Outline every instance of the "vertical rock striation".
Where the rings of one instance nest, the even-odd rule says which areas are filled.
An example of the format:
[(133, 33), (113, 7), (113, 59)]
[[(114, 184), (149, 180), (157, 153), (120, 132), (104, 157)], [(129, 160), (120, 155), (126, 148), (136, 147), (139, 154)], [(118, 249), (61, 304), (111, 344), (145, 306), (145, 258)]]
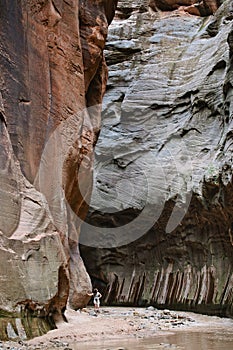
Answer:
[(131, 2), (119, 1), (116, 18), (111, 27), (105, 55), (109, 68), (109, 80), (104, 101), (104, 114), (103, 125), (96, 149), (95, 176), (93, 194), (87, 222), (83, 227), (82, 244), (82, 254), (89, 272), (95, 284), (102, 288), (107, 303), (130, 304), (139, 305), (152, 304), (226, 315), (233, 314), (233, 238), (232, 137), (233, 95), (232, 56), (233, 10), (231, 1), (220, 2), (214, 1), (197, 2), (209, 9), (194, 16), (184, 6), (194, 6), (196, 1), (178, 2), (182, 7), (177, 10), (177, 1), (154, 1), (147, 2)]
[(91, 289), (91, 283), (79, 253), (78, 244), (80, 224), (86, 213), (88, 200), (92, 186), (93, 150), (100, 123), (100, 113), (91, 115), (86, 108), (96, 103), (101, 104), (106, 82), (106, 67), (103, 54), (108, 25), (113, 17), (117, 1), (65, 1), (61, 0), (23, 1), (2, 1), (0, 7), (0, 28), (1, 32), (0, 55), (1, 78), (0, 83), (0, 126), (1, 142), (0, 165), (0, 198), (1, 202), (0, 223), (0, 313), (15, 313), (26, 309), (34, 315), (44, 317), (52, 314), (55, 318), (61, 316), (69, 299), (69, 303), (74, 309), (86, 305), (89, 298), (87, 294)]

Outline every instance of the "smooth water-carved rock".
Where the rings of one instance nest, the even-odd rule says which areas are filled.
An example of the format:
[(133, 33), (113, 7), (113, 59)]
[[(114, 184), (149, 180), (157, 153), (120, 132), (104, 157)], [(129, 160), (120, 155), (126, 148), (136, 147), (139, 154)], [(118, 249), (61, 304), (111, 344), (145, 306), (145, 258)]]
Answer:
[[(69, 298), (69, 305), (75, 309), (85, 306), (90, 298), (87, 294), (91, 291), (91, 282), (79, 253), (78, 245), (80, 224), (86, 214), (92, 187), (93, 149), (99, 129), (100, 121), (100, 107), (106, 83), (106, 67), (103, 55), (103, 50), (107, 34), (108, 25), (113, 18), (117, 1), (91, 1), (79, 1), (46, 0), (40, 1), (3, 1), (1, 5), (0, 23), (1, 31), (0, 56), (1, 73), (0, 88), (0, 134), (1, 138), (0, 167), (0, 197), (1, 201), (0, 222), (0, 311), (19, 316), (25, 309), (34, 316), (43, 317), (53, 317), (56, 321), (61, 318)], [(98, 103), (98, 114), (93, 115), (85, 108)], [(96, 87), (88, 97), (92, 85)]]
[[(191, 16), (182, 10), (167, 12), (142, 11), (134, 5), (131, 12), (126, 6), (125, 13), (130, 15), (118, 16), (111, 26), (106, 51), (106, 57), (109, 68), (109, 80), (104, 102), (103, 126), (96, 149), (95, 184), (87, 223), (83, 227), (82, 244), (82, 254), (89, 272), (95, 284), (102, 288), (106, 303), (145, 304), (163, 305), (221, 314), (232, 314), (233, 243), (232, 238), (233, 207), (232, 172), (232, 82), (232, 1), (225, 1), (212, 17)], [(124, 1), (118, 3), (120, 12), (124, 14)]]

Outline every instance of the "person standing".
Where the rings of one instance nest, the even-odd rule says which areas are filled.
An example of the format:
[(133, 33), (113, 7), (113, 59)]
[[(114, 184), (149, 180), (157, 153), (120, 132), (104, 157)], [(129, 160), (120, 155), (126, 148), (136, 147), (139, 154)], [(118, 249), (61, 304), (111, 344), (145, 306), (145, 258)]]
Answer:
[(98, 312), (99, 312), (100, 304), (100, 300), (102, 296), (100, 292), (99, 292), (97, 288), (94, 289), (93, 298), (95, 299), (93, 299), (95, 311)]

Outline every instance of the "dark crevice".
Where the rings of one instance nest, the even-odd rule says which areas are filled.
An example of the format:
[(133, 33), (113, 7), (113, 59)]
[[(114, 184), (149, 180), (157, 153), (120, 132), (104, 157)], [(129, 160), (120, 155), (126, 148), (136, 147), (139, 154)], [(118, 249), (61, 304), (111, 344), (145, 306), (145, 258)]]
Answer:
[(150, 104), (149, 109), (153, 110), (157, 110), (165, 108), (170, 108), (170, 105), (169, 104), (165, 105), (167, 104), (160, 105), (157, 103), (155, 103), (151, 105)]
[(191, 128), (189, 129), (183, 129), (180, 135), (182, 138), (184, 136), (191, 131), (195, 131), (199, 133), (199, 134), (203, 134), (196, 128)]
[(140, 48), (124, 47), (115, 47), (114, 42), (113, 44), (109, 43), (107, 43), (105, 48), (106, 50), (110, 48), (114, 51), (121, 52), (123, 52), (127, 54), (127, 55), (129, 54), (138, 53), (136, 52), (141, 52), (141, 49)]
[(226, 68), (226, 62), (223, 60), (222, 60), (218, 62), (212, 69), (208, 74), (207, 76), (209, 76), (213, 74), (216, 70), (221, 70), (222, 68), (222, 70)]
[(52, 3), (55, 10), (59, 15), (60, 17), (61, 15), (61, 13), (58, 9), (54, 1), (52, 0)]
[(2, 112), (0, 112), (0, 119), (7, 128), (7, 124), (4, 116)]
[(133, 10), (131, 6), (130, 8), (124, 7), (124, 9), (118, 8), (117, 9), (116, 17), (118, 17), (120, 19), (128, 19), (131, 15)]
[(28, 99), (23, 98), (19, 98), (18, 102), (21, 103), (25, 104), (29, 104), (32, 102)]
[(225, 99), (228, 93), (228, 90), (229, 92), (232, 88), (233, 90), (233, 87), (231, 83), (229, 82), (228, 82), (224, 84), (223, 88), (223, 92)]
[(214, 22), (210, 23), (207, 29), (207, 32), (210, 37), (215, 37), (218, 33), (218, 28), (219, 26), (218, 21), (212, 21)]

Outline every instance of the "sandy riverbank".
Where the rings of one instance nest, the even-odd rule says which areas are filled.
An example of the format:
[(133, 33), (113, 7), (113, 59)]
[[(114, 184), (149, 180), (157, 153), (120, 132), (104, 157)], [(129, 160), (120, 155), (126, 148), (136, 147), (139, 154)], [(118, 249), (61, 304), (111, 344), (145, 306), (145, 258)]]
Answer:
[(46, 334), (28, 341), (12, 342), (1, 342), (0, 349), (23, 350), (30, 350), (43, 349), (50, 350), (54, 349), (69, 350), (74, 348), (74, 344), (83, 344), (87, 342), (105, 339), (108, 340), (132, 338), (130, 339), (154, 337), (174, 332), (187, 330), (190, 332), (197, 331), (210, 332), (221, 328), (233, 330), (233, 320), (229, 319), (212, 316), (208, 316), (186, 312), (180, 312), (165, 310), (158, 310), (151, 307), (147, 308), (102, 307), (101, 312), (96, 315), (92, 307), (81, 312), (72, 310), (67, 310), (66, 315), (68, 322), (59, 324), (57, 329), (49, 332)]

